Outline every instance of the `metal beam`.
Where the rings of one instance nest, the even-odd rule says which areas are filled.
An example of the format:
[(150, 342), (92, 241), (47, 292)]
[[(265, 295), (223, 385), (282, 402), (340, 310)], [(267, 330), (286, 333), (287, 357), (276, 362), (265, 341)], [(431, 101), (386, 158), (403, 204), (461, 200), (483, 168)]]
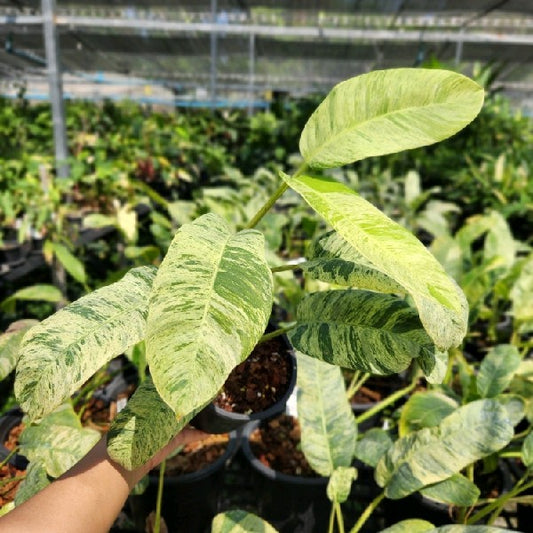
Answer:
[(49, 88), (52, 111), (55, 150), (56, 170), (59, 177), (67, 177), (69, 170), (66, 162), (68, 158), (68, 152), (65, 121), (65, 112), (63, 96), (61, 65), (60, 67), (58, 40), (54, 18), (55, 12), (55, 0), (42, 0), (43, 26)]

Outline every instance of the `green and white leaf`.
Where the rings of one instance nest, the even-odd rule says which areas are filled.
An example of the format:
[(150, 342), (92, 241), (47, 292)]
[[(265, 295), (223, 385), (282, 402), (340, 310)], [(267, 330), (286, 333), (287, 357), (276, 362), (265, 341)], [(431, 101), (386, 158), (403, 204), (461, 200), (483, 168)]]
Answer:
[(400, 298), (391, 295), (359, 290), (336, 290), (320, 292), (308, 295), (298, 306), (296, 316), (298, 325), (288, 333), (290, 341), (296, 349), (313, 357), (335, 365), (375, 374), (390, 374), (406, 369), (413, 357), (418, 357), (427, 352), (433, 352), (435, 348), (419, 321), (416, 311)]
[(342, 466), (336, 468), (331, 475), (327, 487), (327, 495), (330, 501), (334, 502), (343, 503), (348, 499), (353, 481), (357, 478), (357, 469), (353, 467), (348, 467)]
[(302, 269), (312, 277), (319, 280), (339, 285), (390, 293), (405, 293), (405, 289), (388, 276), (378, 270), (336, 232), (329, 232), (312, 242), (309, 251), (310, 261), (302, 264)]
[(172, 408), (178, 418), (186, 415), (215, 396), (233, 368), (248, 356), (266, 329), (273, 301), (272, 275), (265, 258), (265, 246), (263, 236), (255, 230), (245, 230), (234, 235), (225, 221), (216, 215), (208, 213), (179, 229), (160, 267), (154, 283), (147, 320), (146, 355), (154, 383), (161, 396)]
[(381, 428), (371, 428), (363, 434), (362, 438), (357, 443), (355, 452), (355, 456), (364, 463), (375, 468), (383, 455), (385, 454), (392, 445), (393, 441), (389, 433)]
[(217, 514), (214, 518), (212, 524), (211, 533), (277, 533), (277, 530), (267, 522), (256, 515), (243, 510), (232, 510)]
[(426, 533), (509, 533), (509, 530), (491, 526), (483, 525), (459, 525), (453, 524), (439, 527), (431, 530)]
[(132, 470), (146, 463), (152, 456), (169, 442), (171, 438), (184, 428), (197, 412), (195, 411), (177, 420), (173, 411), (162, 399), (155, 388), (151, 378), (146, 378), (140, 385), (128, 402), (125, 408), (121, 410), (113, 421), (107, 437), (107, 447), (110, 457), (128, 470)]
[(78, 282), (84, 284), (87, 282), (87, 277), (83, 263), (70, 252), (67, 247), (59, 243), (53, 242), (50, 244), (57, 259), (69, 274)]
[(300, 140), (300, 151), (307, 165), (312, 168), (330, 168), (340, 166), (369, 157), (387, 154), (432, 144), (452, 136), (471, 122), (480, 111), (484, 97), (483, 88), (465, 76), (447, 70), (402, 68), (375, 71), (349, 79), (335, 86), (309, 119), (302, 132)]
[(298, 417), (301, 429), (301, 442), (302, 450), (311, 467), (321, 475), (326, 477), (331, 476), (338, 467), (349, 467), (353, 459), (357, 436), (357, 425), (351, 408), (346, 396), (344, 382), (340, 368), (307, 356), (302, 353), (297, 353), (298, 370), (297, 377), (298, 390), (297, 395), (297, 403)]
[(527, 405), (526, 400), (520, 396), (515, 394), (500, 394), (494, 398), (505, 408), (509, 417), (510, 422), (514, 426), (518, 425), (521, 421), (526, 415), (526, 411)]
[(34, 420), (50, 412), (68, 398), (104, 364), (144, 338), (148, 300), (156, 268), (146, 266), (133, 269), (121, 280), (91, 293), (70, 304), (31, 329), (25, 337), (22, 346), (15, 380), (15, 394), (23, 410)]
[(433, 352), (426, 352), (417, 358), (417, 362), (424, 374), (428, 382), (432, 384), (438, 384), (442, 383), (446, 375), (449, 360), (448, 351), (444, 350), (436, 350)]
[(82, 428), (79, 420), (73, 410), (71, 404), (66, 404), (59, 407), (57, 411), (42, 419), (39, 424), (27, 426), (22, 433), (20, 439), (20, 452), (27, 457), (30, 463), (41, 461), (48, 475), (55, 478), (61, 475), (85, 456), (101, 437), (98, 431), (88, 428)]
[(421, 494), (426, 497), (444, 503), (464, 507), (474, 505), (480, 496), (480, 490), (473, 482), (460, 474), (454, 474), (449, 478), (442, 481), (426, 487), (420, 490)]
[(32, 327), (39, 323), (37, 320), (29, 319), (24, 319), (12, 323), (6, 332), (0, 335), (0, 381), (6, 378), (15, 368), (19, 358), (19, 351), (22, 340), (27, 331)]
[(508, 344), (503, 344), (492, 347), (483, 359), (480, 365), (477, 377), (477, 390), (481, 397), (489, 398), (494, 397), (504, 391), (511, 382), (513, 377), (521, 362), (521, 357), (516, 346)]
[(381, 459), (375, 471), (375, 478), (379, 485), (385, 488), (385, 495), (392, 499), (402, 498), (426, 486), (442, 481), (459, 472), (468, 465), (501, 449), (509, 443), (513, 435), (513, 428), (506, 411), (497, 400), (483, 399), (464, 405), (442, 420), (438, 426), (423, 429), (400, 438)]
[(403, 406), (401, 412), (398, 427), (400, 437), (421, 429), (437, 426), (443, 419), (455, 411), (459, 406), (458, 402), (439, 391), (429, 391), (414, 393)]
[(26, 476), (19, 486), (16, 493), (14, 502), (17, 507), (48, 486), (51, 482), (46, 472), (46, 469), (42, 461), (29, 462), (26, 472)]
[(418, 239), (405, 228), (394, 222), (379, 210), (345, 185), (330, 179), (305, 176), (290, 177), (281, 172), (280, 174), (290, 187), (299, 193), (339, 234), (377, 269), (402, 286), (412, 297), (420, 316), (421, 321), (429, 335), (440, 349), (444, 350), (460, 344), (466, 333), (468, 314), (468, 307), (465, 296), (453, 279), (448, 276), (444, 269)]
[(530, 295), (533, 294), (533, 253), (527, 259), (523, 265), (519, 276), (512, 288), (510, 292), (510, 299), (512, 303), (512, 307), (511, 311), (515, 320), (522, 322), (533, 320), (533, 300)]
[(533, 465), (533, 432), (530, 432), (524, 440), (522, 447), (522, 460), (525, 466), (530, 470)]
[(515, 262), (517, 250), (517, 244), (514, 239), (508, 223), (504, 217), (498, 211), (493, 211), (487, 216), (490, 220), (490, 227), (485, 238), (484, 249), (484, 257), (486, 261), (490, 261), (497, 257), (502, 261), (502, 265), (507, 269), (511, 268)]
[(381, 531), (380, 533), (425, 533), (431, 531), (433, 531), (435, 526), (429, 522), (421, 519), (408, 519), (397, 523)]

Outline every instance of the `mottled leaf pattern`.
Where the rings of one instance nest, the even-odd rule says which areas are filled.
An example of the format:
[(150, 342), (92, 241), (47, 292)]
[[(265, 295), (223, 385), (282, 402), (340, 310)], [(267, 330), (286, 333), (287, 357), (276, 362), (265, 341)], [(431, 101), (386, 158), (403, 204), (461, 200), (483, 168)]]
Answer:
[(422, 327), (416, 312), (402, 300), (394, 296), (367, 291), (349, 290), (336, 290), (311, 294), (300, 303), (297, 310), (297, 326), (288, 333), (290, 341), (296, 349), (318, 359), (340, 366), (377, 374), (388, 374), (401, 371), (407, 367), (413, 358), (436, 349)]
[(457, 473), (468, 465), (501, 449), (510, 442), (513, 435), (513, 428), (505, 409), (495, 400), (485, 399), (472, 402), (461, 407), (448, 416), (437, 426), (411, 433), (395, 442), (378, 464), (375, 473), (376, 480), (380, 486), (385, 487), (386, 496), (392, 499), (402, 498), (424, 487), (444, 480)]
[(355, 449), (357, 434), (357, 427), (353, 413), (346, 396), (344, 382), (340, 368), (307, 356), (298, 352), (298, 364), (297, 383), (298, 387), (297, 398), (298, 417), (301, 428), (301, 440), (302, 450), (311, 467), (321, 475), (326, 477), (331, 476), (337, 467), (347, 467), (351, 465)]
[(527, 468), (531, 468), (533, 465), (533, 432), (530, 432), (524, 440), (522, 447), (522, 460), (524, 464)]
[(420, 241), (406, 229), (394, 222), (379, 210), (345, 185), (330, 179), (305, 176), (290, 177), (280, 173), (289, 186), (300, 194), (339, 234), (377, 269), (396, 281), (411, 295), (418, 310), (422, 324), (437, 346), (443, 350), (460, 344), (466, 332), (468, 313), (468, 306), (464, 295), (458, 286)]
[(32, 327), (39, 323), (37, 320), (25, 319), (12, 323), (6, 332), (0, 335), (0, 382), (4, 379), (14, 370), (19, 358), (19, 351), (22, 340), (27, 331)]
[(510, 421), (513, 426), (516, 426), (526, 415), (526, 409), (527, 405), (525, 400), (521, 397), (517, 395), (513, 394), (501, 394), (493, 398), (496, 400), (504, 407), (507, 412)]
[(402, 408), (398, 427), (400, 438), (412, 432), (425, 428), (437, 426), (443, 419), (455, 411), (459, 406), (458, 402), (439, 391), (428, 391), (413, 394), (408, 400)]
[(533, 292), (533, 253), (527, 259), (521, 269), (520, 274), (513, 286), (510, 292), (510, 297), (512, 304), (512, 314), (516, 321), (529, 321), (533, 319), (533, 298), (530, 297)]
[(434, 531), (434, 525), (424, 520), (418, 519), (408, 519), (397, 523), (381, 531), (380, 533), (425, 533), (430, 531)]
[(481, 109), (484, 97), (484, 89), (465, 76), (446, 70), (401, 68), (374, 71), (345, 81), (335, 86), (309, 119), (302, 132), (300, 140), (300, 151), (308, 166), (314, 168), (328, 168), (341, 166), (364, 158), (398, 152), (434, 143), (447, 138), (461, 130), (474, 119)]
[(111, 458), (130, 471), (144, 464), (190, 421), (196, 413), (195, 411), (178, 420), (170, 407), (163, 401), (155, 388), (151, 379), (147, 378), (140, 385), (128, 402), (125, 408), (120, 411), (112, 424), (107, 437), (108, 451)]
[(352, 483), (357, 477), (357, 470), (353, 467), (337, 467), (332, 473), (327, 486), (327, 497), (333, 502), (343, 503), (349, 498)]
[(474, 505), (480, 495), (480, 490), (473, 482), (460, 474), (456, 474), (445, 480), (426, 487), (419, 491), (425, 497), (445, 503), (465, 507)]
[(436, 350), (433, 352), (427, 352), (421, 355), (417, 360), (417, 362), (422, 370), (428, 382), (432, 384), (440, 384), (444, 379), (446, 374), (449, 358), (447, 350)]
[(218, 514), (214, 518), (212, 524), (211, 533), (277, 533), (277, 530), (268, 523), (259, 517), (253, 514), (243, 510), (233, 510)]
[(491, 348), (481, 362), (477, 378), (477, 390), (481, 397), (493, 397), (504, 391), (507, 388), (520, 364), (521, 358), (517, 348), (509, 344), (502, 344)]
[(378, 270), (336, 232), (328, 232), (313, 242), (308, 252), (310, 261), (302, 264), (302, 269), (312, 277), (326, 282), (383, 292), (398, 293), (406, 292), (401, 286), (388, 276)]
[(24, 339), (16, 372), (15, 393), (22, 408), (33, 420), (48, 413), (69, 397), (101, 367), (112, 358), (121, 354), (130, 346), (140, 341), (144, 336), (148, 299), (156, 267), (140, 267), (131, 270), (122, 280), (98, 290), (75, 301), (31, 329)]
[(50, 480), (46, 472), (46, 469), (42, 461), (37, 460), (30, 463), (26, 471), (26, 476), (19, 486), (16, 493), (14, 502), (16, 506), (20, 505), (50, 484)]
[(79, 420), (73, 410), (71, 403), (60, 406), (57, 410), (41, 420), (39, 424), (27, 426), (22, 433), (20, 439), (20, 452), (27, 457), (30, 463), (42, 461), (48, 475), (55, 478), (61, 475), (85, 456), (101, 437), (98, 431), (88, 428), (82, 428)]
[(212, 399), (217, 393), (233, 368), (247, 357), (264, 332), (271, 312), (273, 298), (271, 273), (265, 258), (265, 248), (263, 236), (255, 230), (245, 230), (233, 235), (224, 219), (210, 213), (179, 229), (159, 269), (153, 288), (147, 322), (146, 354), (154, 383), (161, 396), (180, 418)]
[(509, 533), (509, 530), (491, 526), (483, 525), (463, 525), (455, 524), (453, 525), (448, 525), (429, 530), (427, 533)]
[(360, 460), (366, 464), (375, 468), (381, 458), (393, 444), (393, 441), (388, 432), (380, 428), (371, 428), (365, 432), (360, 440), (358, 440), (356, 447), (355, 456)]

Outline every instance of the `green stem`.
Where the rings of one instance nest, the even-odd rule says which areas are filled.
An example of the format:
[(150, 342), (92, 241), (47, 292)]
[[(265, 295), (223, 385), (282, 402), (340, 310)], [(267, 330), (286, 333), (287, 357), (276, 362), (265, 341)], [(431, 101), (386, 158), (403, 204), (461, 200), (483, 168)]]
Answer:
[(18, 452), (19, 448), (18, 446), (11, 450), (7, 456), (4, 460), (0, 462), (0, 467), (1, 467), (8, 463), (11, 458), (12, 457)]
[(255, 227), (264, 216), (265, 216), (275, 203), (283, 194), (289, 187), (288, 183), (283, 182), (280, 186), (267, 201), (259, 210), (256, 214), (246, 226), (247, 229), (251, 229)]
[(364, 421), (370, 418), (398, 400), (403, 396), (408, 393), (416, 387), (416, 381), (413, 381), (410, 385), (404, 388), (397, 391), (378, 403), (372, 408), (366, 411), (356, 418), (357, 424), (361, 424)]
[(528, 489), (533, 487), (533, 481), (530, 482), (524, 485), (523, 483), (527, 477), (527, 473), (524, 477), (519, 480), (513, 489), (494, 500), (491, 503), (468, 519), (467, 524), (474, 524), (492, 512), (491, 520), (495, 520), (501, 511), (501, 510), (506, 503), (515, 496)]
[(369, 372), (362, 375), (364, 376), (360, 376), (360, 372), (356, 372), (353, 377), (346, 393), (348, 400), (352, 398), (357, 392), (364, 383), (370, 376)]
[(528, 428), (520, 433), (517, 434), (512, 437), (512, 440), (519, 440), (525, 437), (531, 432), (532, 428), (532, 426), (528, 426)]
[(0, 488), (2, 488), (10, 483), (18, 481), (24, 480), (26, 476), (26, 474), (23, 474), (23, 475), (11, 477), (12, 478), (7, 478), (1, 481), (0, 482)]
[(332, 503), (329, 521), (328, 533), (334, 533), (334, 528), (335, 508), (335, 504), (333, 501)]
[(345, 533), (343, 517), (340, 503), (336, 501), (335, 500), (334, 505), (334, 506), (337, 518), (337, 522), (339, 530), (339, 533)]
[(385, 492), (384, 491), (378, 495), (367, 507), (364, 512), (363, 512), (354, 526), (349, 533), (358, 533), (370, 516), (378, 506), (385, 496)]
[(259, 343), (265, 342), (281, 335), (282, 335), (291, 330), (297, 325), (296, 322), (295, 322), (283, 328), (280, 328), (274, 331), (263, 335), (259, 341)]
[(164, 484), (164, 474), (166, 466), (166, 460), (163, 460), (160, 465), (159, 477), (158, 484), (158, 489), (156, 505), (156, 513), (154, 525), (154, 533), (160, 533), (161, 513), (162, 500)]

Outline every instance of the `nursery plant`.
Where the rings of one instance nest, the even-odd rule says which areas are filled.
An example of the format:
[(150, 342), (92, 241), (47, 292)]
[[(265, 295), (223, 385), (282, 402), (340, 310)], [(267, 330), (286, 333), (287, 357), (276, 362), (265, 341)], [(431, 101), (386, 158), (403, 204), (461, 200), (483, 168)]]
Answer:
[[(288, 188), (298, 193), (333, 229), (318, 242), (303, 271), (309, 276), (350, 288), (307, 294), (298, 307), (295, 323), (285, 328), (294, 347), (305, 354), (336, 365), (376, 374), (391, 374), (406, 369), (415, 358), (431, 382), (444, 378), (448, 349), (460, 344), (466, 332), (468, 311), (465, 295), (428, 250), (410, 233), (342, 183), (316, 175), (316, 170), (344, 165), (358, 160), (431, 144), (455, 134), (474, 119), (483, 104), (483, 89), (471, 80), (449, 70), (395, 69), (368, 73), (338, 84), (310, 117), (300, 136), (301, 166), (290, 176), (280, 171), (281, 185), (241, 230), (236, 233), (222, 217), (210, 212), (180, 227), (159, 267), (150, 265), (133, 268), (121, 280), (80, 298), (33, 328), (24, 337), (16, 369), (15, 394), (30, 420), (37, 421), (55, 409), (109, 360), (143, 339), (150, 373), (116, 419), (108, 435), (109, 456), (127, 468), (134, 468), (148, 459), (217, 395), (232, 369), (245, 359), (263, 336), (272, 310), (273, 294), (272, 270), (266, 258), (264, 236), (256, 227)], [(292, 265), (272, 269), (296, 268)]]

